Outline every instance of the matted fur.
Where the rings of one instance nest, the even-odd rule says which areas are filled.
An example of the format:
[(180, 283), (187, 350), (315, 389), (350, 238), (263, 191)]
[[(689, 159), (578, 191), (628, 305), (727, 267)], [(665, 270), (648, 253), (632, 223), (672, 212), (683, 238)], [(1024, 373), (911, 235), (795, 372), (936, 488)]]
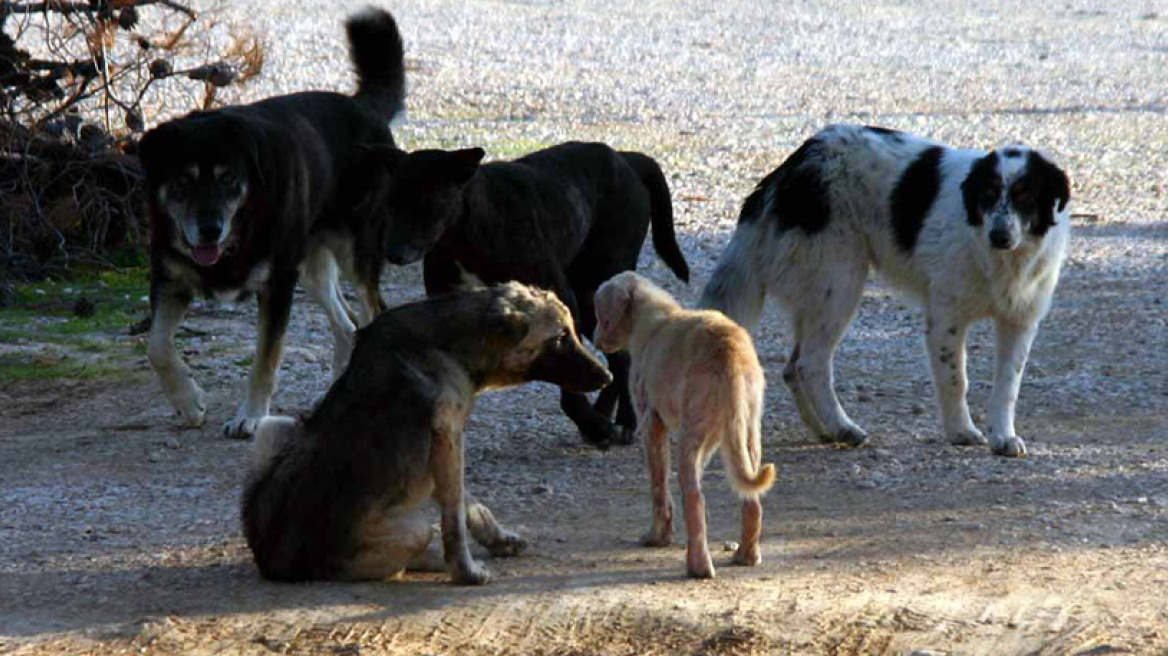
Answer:
[(743, 535), (734, 563), (752, 565), (760, 562), (761, 505), (758, 498), (773, 486), (776, 471), (772, 464), (761, 464), (761, 417), (765, 378), (748, 333), (720, 312), (685, 310), (668, 293), (631, 271), (616, 276), (601, 286), (596, 295), (597, 328), (593, 342), (604, 352), (627, 349), (631, 357), (630, 389), (637, 415), (638, 431), (645, 444), (653, 498), (653, 525), (643, 542), (648, 545), (670, 544), (672, 533), (672, 502), (668, 483), (669, 433), (679, 436), (680, 477), (688, 532), (687, 569), (693, 577), (711, 577), (715, 574), (706, 544), (704, 500), (700, 484), (702, 468), (720, 446), (730, 483), (743, 499)]
[(926, 340), (945, 433), (956, 444), (987, 444), (987, 440), (972, 422), (966, 401), (965, 338), (969, 324), (984, 317), (996, 321), (998, 345), (988, 424), (993, 452), (1010, 456), (1026, 455), (1025, 443), (1014, 431), (1014, 412), (1021, 376), (1036, 329), (1049, 308), (1070, 234), (1069, 183), (1065, 174), (1037, 151), (1018, 145), (989, 151), (953, 149), (906, 133), (878, 128), (836, 124), (820, 131), (760, 183), (744, 204), (736, 230), (702, 295), (701, 306), (721, 310), (750, 330), (756, 326), (767, 294), (777, 298), (792, 319), (795, 344), (784, 375), (805, 425), (822, 440), (859, 446), (868, 435), (846, 416), (833, 390), (832, 355), (857, 309), (870, 266), (924, 307)]
[(363, 580), (391, 578), (408, 567), (431, 567), (424, 558), (432, 538), (430, 499), (439, 505), (444, 564), (456, 583), (485, 584), (490, 574), (469, 555), (466, 532), (496, 555), (516, 555), (527, 545), (521, 537), (498, 526), (489, 510), (464, 496), (462, 431), (478, 393), (538, 379), (585, 393), (609, 384), (612, 375), (580, 344), (567, 308), (552, 294), (513, 283), (494, 288), (455, 293), (389, 310), (359, 332), (350, 365), (311, 414), (300, 420), (273, 416), (260, 423), (252, 468), (244, 487), (241, 513), (245, 535), (261, 573), (267, 578), (288, 581), (320, 579)]

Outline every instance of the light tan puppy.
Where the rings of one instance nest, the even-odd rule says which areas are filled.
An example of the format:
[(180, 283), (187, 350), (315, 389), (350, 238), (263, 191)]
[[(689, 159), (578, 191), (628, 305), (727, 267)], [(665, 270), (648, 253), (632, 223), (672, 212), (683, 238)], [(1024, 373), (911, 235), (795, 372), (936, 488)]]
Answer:
[(687, 571), (694, 578), (713, 578), (714, 568), (707, 546), (705, 504), (701, 489), (702, 470), (719, 445), (725, 450), (723, 458), (731, 484), (742, 498), (742, 537), (732, 563), (753, 566), (761, 561), (759, 546), (762, 512), (760, 497), (773, 485), (776, 470), (772, 464), (761, 465), (761, 413), (765, 379), (748, 333), (719, 312), (685, 310), (666, 292), (635, 273), (625, 271), (602, 285), (594, 298), (598, 323), (593, 343), (605, 353), (627, 349), (631, 357), (630, 389), (637, 416), (637, 429), (644, 440), (652, 490), (653, 518), (651, 529), (641, 540), (646, 547), (671, 544), (673, 511), (668, 481), (670, 432), (679, 435), (679, 475), (688, 534)]

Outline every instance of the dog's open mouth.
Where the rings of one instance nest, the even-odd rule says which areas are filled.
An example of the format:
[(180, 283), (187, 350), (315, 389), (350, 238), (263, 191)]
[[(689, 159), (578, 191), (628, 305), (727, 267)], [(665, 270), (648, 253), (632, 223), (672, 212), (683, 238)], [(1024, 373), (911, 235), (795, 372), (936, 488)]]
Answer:
[(220, 258), (223, 252), (219, 244), (210, 245), (192, 246), (190, 250), (192, 259), (198, 264), (202, 266), (213, 266)]

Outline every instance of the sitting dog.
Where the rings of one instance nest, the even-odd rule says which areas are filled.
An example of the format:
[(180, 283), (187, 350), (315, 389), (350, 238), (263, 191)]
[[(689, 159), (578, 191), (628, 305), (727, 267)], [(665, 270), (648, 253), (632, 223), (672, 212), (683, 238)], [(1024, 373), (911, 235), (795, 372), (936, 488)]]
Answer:
[[(387, 257), (391, 263), (406, 264), (424, 256), (424, 278), (427, 294), (447, 293), (469, 279), (491, 284), (513, 280), (553, 290), (570, 309), (581, 335), (591, 335), (594, 321), (593, 294), (599, 285), (617, 272), (634, 269), (650, 224), (655, 249), (678, 278), (688, 280), (688, 267), (675, 239), (670, 191), (662, 171), (654, 160), (636, 152), (619, 152), (599, 143), (566, 143), (526, 155), (518, 160), (481, 165), (482, 149), (404, 152), (386, 148), (383, 155), (387, 212), (393, 219), (388, 238)], [(616, 382), (600, 394), (593, 409), (583, 395), (563, 390), (561, 408), (579, 428), (585, 441), (600, 447), (631, 441), (635, 419), (627, 393), (627, 355), (613, 354), (607, 357)], [(615, 407), (617, 428), (609, 421)]]
[(470, 557), (465, 530), (495, 555), (517, 555), (526, 542), (497, 524), (488, 510), (464, 496), (463, 429), (478, 393), (538, 379), (580, 392), (596, 390), (611, 382), (611, 374), (579, 342), (568, 309), (551, 294), (513, 283), (493, 288), (451, 294), (389, 310), (359, 332), (350, 364), (312, 414), (301, 421), (276, 416), (260, 424), (255, 462), (243, 493), (242, 518), (247, 540), (263, 577), (285, 581), (321, 579), (366, 580), (395, 576), (423, 555), (432, 538), (427, 499), (436, 499), (441, 511), (441, 531), (446, 567), (457, 584), (484, 584), (490, 574)]
[(761, 465), (761, 416), (765, 379), (748, 333), (719, 312), (684, 310), (668, 293), (633, 272), (625, 272), (602, 284), (596, 295), (597, 328), (593, 343), (604, 352), (627, 349), (631, 356), (631, 392), (637, 416), (638, 431), (644, 439), (652, 492), (653, 516), (651, 529), (641, 540), (647, 547), (671, 544), (673, 508), (669, 484), (669, 432), (679, 435), (679, 473), (688, 535), (687, 568), (690, 577), (713, 578), (715, 571), (707, 548), (705, 504), (701, 488), (702, 469), (720, 445), (729, 480), (742, 498), (742, 538), (732, 562), (752, 566), (762, 561), (759, 548), (762, 514), (760, 498), (773, 484), (776, 470), (772, 464)]
[[(152, 326), (147, 355), (169, 399), (187, 425), (200, 426), (205, 418), (204, 394), (175, 349), (173, 337), (195, 293), (228, 300), (256, 292), (259, 303), (258, 342), (245, 401), (224, 430), (230, 437), (248, 437), (269, 410), (296, 282), (303, 271), (306, 290), (324, 307), (335, 339), (333, 370), (336, 377), (348, 361), (355, 324), (365, 324), (384, 306), (378, 293), (385, 215), (360, 208), (370, 182), (361, 155), (365, 146), (393, 146), (388, 123), (401, 110), (404, 96), (403, 43), (393, 18), (386, 11), (368, 10), (349, 19), (346, 26), (359, 86), (354, 97), (330, 92), (306, 92), (266, 99), (257, 103), (190, 114), (149, 131), (140, 142), (139, 155), (146, 173), (151, 226), (151, 286)], [(361, 288), (361, 314), (356, 316), (342, 297), (337, 280), (337, 261), (346, 275)]]
[(1014, 145), (989, 152), (953, 149), (905, 133), (879, 128), (836, 124), (812, 137), (758, 185), (745, 201), (736, 230), (702, 296), (701, 306), (719, 309), (751, 330), (757, 324), (767, 292), (777, 297), (793, 319), (795, 344), (783, 375), (805, 424), (821, 440), (859, 446), (868, 435), (846, 416), (833, 390), (832, 354), (856, 312), (870, 266), (924, 306), (926, 342), (945, 432), (953, 444), (978, 445), (988, 441), (974, 425), (966, 402), (965, 339), (969, 324), (981, 318), (994, 318), (997, 330), (997, 360), (988, 422), (992, 452), (1005, 456), (1025, 456), (1027, 447), (1014, 428), (1015, 407), (1022, 373), (1039, 323), (1049, 309), (1069, 236), (1069, 183), (1066, 174), (1037, 151)]

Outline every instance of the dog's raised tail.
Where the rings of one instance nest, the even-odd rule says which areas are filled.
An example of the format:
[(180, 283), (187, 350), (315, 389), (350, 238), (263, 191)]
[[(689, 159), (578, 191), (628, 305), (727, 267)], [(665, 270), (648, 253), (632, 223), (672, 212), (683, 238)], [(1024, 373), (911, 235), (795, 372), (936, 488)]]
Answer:
[(738, 375), (734, 384), (738, 388), (732, 402), (735, 406), (731, 420), (723, 434), (722, 443), (722, 458), (732, 487), (741, 497), (757, 497), (767, 492), (773, 485), (777, 476), (775, 467), (772, 463), (761, 464), (761, 423), (762, 389), (761, 384), (756, 387), (744, 376)]
[(404, 108), (405, 90), (404, 52), (403, 42), (395, 20), (389, 12), (369, 7), (347, 18), (345, 26), (349, 42), (350, 56), (355, 68), (357, 77), (357, 99), (363, 102), (379, 115), (384, 116), (388, 123)]
[(636, 173), (649, 192), (651, 204), (651, 232), (654, 248), (658, 255), (678, 278), (684, 282), (689, 281), (689, 267), (677, 242), (674, 227), (671, 194), (665, 176), (657, 162), (644, 154), (632, 151), (621, 151), (620, 155)]
[(758, 267), (756, 254), (762, 238), (762, 233), (766, 228), (762, 221), (740, 221), (704, 289), (698, 304), (700, 308), (718, 310), (752, 333), (757, 326), (765, 303), (766, 289), (765, 272)]

